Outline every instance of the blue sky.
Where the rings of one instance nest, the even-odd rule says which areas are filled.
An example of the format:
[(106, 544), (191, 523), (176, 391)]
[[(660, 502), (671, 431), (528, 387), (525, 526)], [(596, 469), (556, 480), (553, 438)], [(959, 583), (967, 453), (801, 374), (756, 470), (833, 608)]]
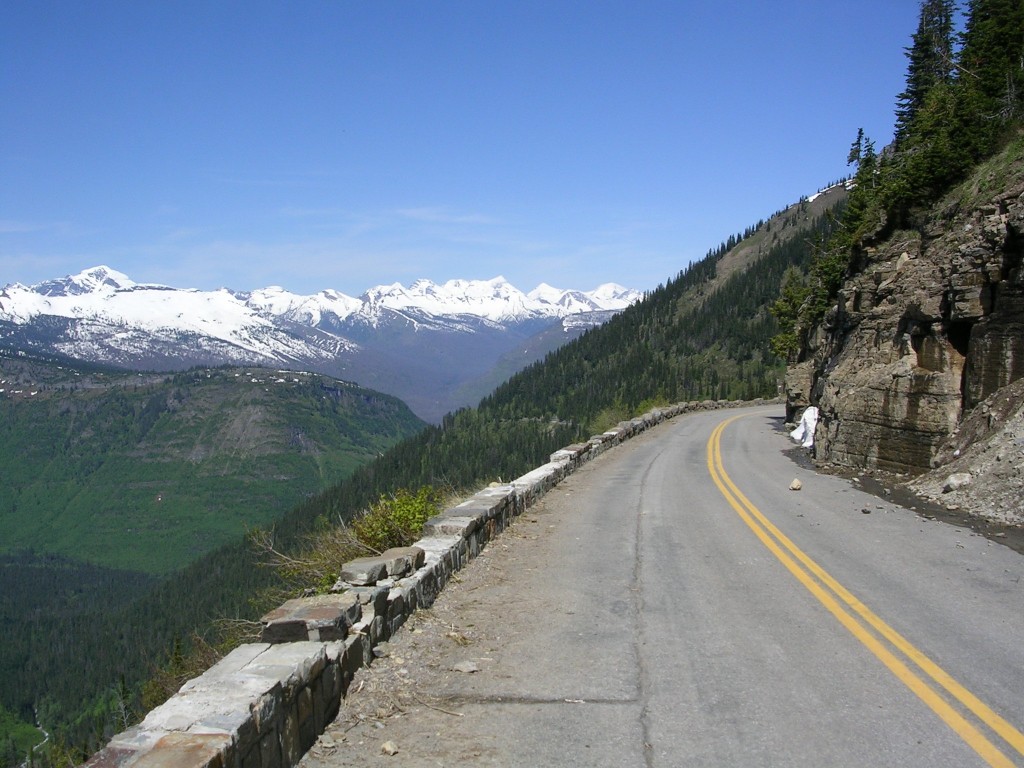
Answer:
[(252, 289), (274, 284), (304, 294), (330, 287), (354, 295), (381, 283), (503, 276), (525, 291), (541, 282), (585, 290), (609, 281), (650, 289), (747, 226), (848, 173), (845, 156), (860, 126), (881, 146), (891, 140), (895, 97), (903, 88), (906, 48), (917, 25), (918, 0), (703, 1), (343, 0), (312, 2), (141, 2), (8, 0), (0, 5), (0, 283), (30, 284), (105, 263), (137, 280), (181, 287)]

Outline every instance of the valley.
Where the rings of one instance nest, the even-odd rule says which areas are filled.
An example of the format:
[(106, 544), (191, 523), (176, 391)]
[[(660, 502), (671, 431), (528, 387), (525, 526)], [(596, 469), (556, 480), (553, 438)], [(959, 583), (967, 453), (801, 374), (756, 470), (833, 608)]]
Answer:
[(13, 357), (0, 357), (0, 483), (5, 491), (0, 506), (4, 532), (0, 552), (26, 551), (57, 554), (96, 565), (161, 574), (172, 572), (252, 526), (268, 524), (300, 500), (338, 482), (393, 443), (418, 431), (424, 425), (398, 399), (315, 374), (244, 368), (199, 369), (175, 374), (135, 374), (97, 369), (84, 371)]
[[(257, 368), (224, 367), (172, 373), (133, 373), (51, 355), (36, 356), (23, 352), (0, 355), (0, 626), (5, 638), (0, 650), (0, 749), (19, 756), (40, 737), (30, 722), (64, 723), (85, 718), (77, 739), (92, 729), (90, 712), (106, 712), (122, 663), (133, 657), (142, 673), (147, 649), (167, 647), (218, 613), (237, 610), (223, 594), (198, 595), (186, 573), (191, 565), (227, 547), (237, 547), (246, 529), (273, 526), (289, 509), (349, 477), (355, 469), (426, 426), (397, 398), (318, 374)], [(266, 574), (245, 572), (246, 559), (235, 557), (232, 564), (213, 567), (222, 582), (229, 574), (239, 592), (251, 592)], [(178, 583), (184, 591), (166, 598), (168, 585)]]

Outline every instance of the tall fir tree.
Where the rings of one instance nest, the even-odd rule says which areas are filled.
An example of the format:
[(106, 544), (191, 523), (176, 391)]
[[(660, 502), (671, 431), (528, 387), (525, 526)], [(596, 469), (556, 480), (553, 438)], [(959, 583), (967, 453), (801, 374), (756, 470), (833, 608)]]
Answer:
[(1008, 123), (1021, 118), (1024, 113), (1024, 0), (970, 0), (960, 56), (961, 80), (971, 113), (977, 116), (976, 131), (981, 140), (977, 150), (981, 154), (990, 152)]
[(912, 45), (904, 51), (908, 61), (905, 90), (899, 95), (896, 113), (896, 141), (898, 145), (910, 129), (915, 117), (922, 108), (929, 93), (936, 86), (952, 82), (955, 72), (954, 49), (954, 17), (956, 6), (953, 0), (924, 0), (921, 6), (918, 28), (912, 39)]

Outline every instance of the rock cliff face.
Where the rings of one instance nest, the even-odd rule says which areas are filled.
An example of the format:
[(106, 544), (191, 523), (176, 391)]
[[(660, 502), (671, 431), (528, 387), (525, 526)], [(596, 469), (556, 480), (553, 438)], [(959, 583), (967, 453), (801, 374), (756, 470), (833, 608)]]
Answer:
[(917, 474), (939, 465), (941, 444), (956, 431), (962, 419), (978, 404), (1024, 374), (1024, 143), (1020, 142), (978, 170), (975, 176), (936, 205), (919, 231), (900, 231), (866, 249), (840, 293), (837, 305), (811, 334), (801, 362), (787, 374), (788, 411), (791, 417), (811, 402), (821, 409), (815, 447), (818, 459), (843, 465)]

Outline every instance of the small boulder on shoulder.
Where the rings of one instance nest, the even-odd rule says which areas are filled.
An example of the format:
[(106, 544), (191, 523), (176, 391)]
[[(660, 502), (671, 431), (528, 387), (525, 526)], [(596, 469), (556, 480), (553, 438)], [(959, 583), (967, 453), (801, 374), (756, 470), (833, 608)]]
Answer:
[(973, 477), (969, 472), (952, 473), (947, 479), (943, 487), (943, 493), (947, 493), (955, 491), (972, 483)]

